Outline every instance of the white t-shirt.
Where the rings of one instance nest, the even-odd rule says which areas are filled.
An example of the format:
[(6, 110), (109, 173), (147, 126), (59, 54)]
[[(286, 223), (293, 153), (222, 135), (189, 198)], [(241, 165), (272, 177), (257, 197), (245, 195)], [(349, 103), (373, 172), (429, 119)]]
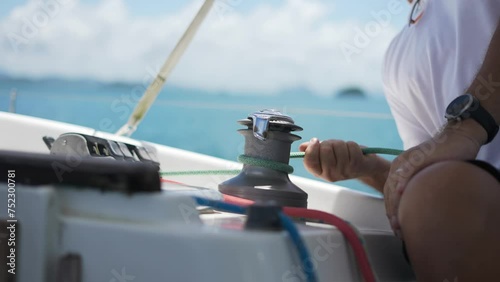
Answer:
[[(422, 9), (423, 13), (420, 20), (410, 26), (406, 25), (391, 43), (387, 51), (384, 64), (383, 80), (385, 93), (397, 126), (400, 135), (403, 141), (405, 149), (415, 146), (435, 135), (447, 121), (444, 117), (447, 105), (455, 98), (464, 93), (471, 84), (483, 62), (493, 34), (498, 24), (500, 17), (500, 0), (421, 0)], [(500, 133), (491, 143), (481, 148), (478, 158), (489, 162), (500, 169)]]

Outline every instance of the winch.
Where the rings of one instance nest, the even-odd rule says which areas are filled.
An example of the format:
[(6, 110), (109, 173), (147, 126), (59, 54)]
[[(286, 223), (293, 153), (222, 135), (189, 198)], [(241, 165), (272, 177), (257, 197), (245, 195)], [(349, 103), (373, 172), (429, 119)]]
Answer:
[(239, 197), (259, 202), (274, 202), (274, 204), (282, 206), (307, 207), (307, 194), (290, 181), (288, 174), (294, 169), (289, 164), (291, 146), (293, 142), (302, 138), (290, 132), (301, 131), (301, 127), (297, 125), (291, 117), (273, 109), (266, 109), (250, 114), (247, 118), (237, 121), (242, 125), (248, 127), (237, 131), (245, 137), (244, 155), (240, 156), (239, 160), (244, 163), (243, 169), (237, 176), (219, 184), (219, 191), (227, 195)]

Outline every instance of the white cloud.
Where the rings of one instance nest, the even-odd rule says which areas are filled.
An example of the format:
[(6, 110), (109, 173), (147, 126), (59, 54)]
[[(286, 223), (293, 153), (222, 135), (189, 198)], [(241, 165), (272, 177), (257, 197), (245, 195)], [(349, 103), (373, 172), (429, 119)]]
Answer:
[[(369, 44), (347, 60), (339, 45), (343, 42), (354, 46), (355, 27), (365, 28), (367, 22), (347, 21), (336, 21), (332, 16), (335, 7), (327, 2), (296, 0), (286, 0), (279, 6), (260, 5), (248, 12), (241, 14), (237, 7), (220, 6), (223, 2), (218, 2), (196, 36), (167, 83), (183, 86), (216, 91), (270, 93), (293, 87), (305, 87), (320, 94), (329, 94), (340, 87), (356, 84), (372, 91), (380, 91), (380, 70), (385, 48), (397, 31), (391, 26), (384, 28), (375, 36), (369, 38)], [(129, 11), (122, 0), (108, 0), (92, 5), (70, 0), (31, 1), (12, 11), (10, 15), (0, 21), (0, 55), (0, 68), (11, 74), (35, 77), (58, 76), (69, 78), (90, 78), (105, 81), (140, 81), (147, 75), (150, 68), (159, 68), (201, 5), (199, 1), (191, 2), (179, 11), (159, 17), (136, 17)], [(54, 3), (52, 10), (43, 9), (41, 3)], [(49, 14), (47, 22), (42, 21), (44, 13)], [(30, 24), (34, 26), (33, 34), (28, 32)]]

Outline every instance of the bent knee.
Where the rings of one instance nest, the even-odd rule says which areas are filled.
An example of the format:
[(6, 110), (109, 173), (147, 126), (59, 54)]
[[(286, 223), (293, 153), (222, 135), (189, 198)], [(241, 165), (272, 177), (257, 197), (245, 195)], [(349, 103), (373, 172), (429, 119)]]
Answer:
[(409, 221), (414, 222), (417, 220), (427, 220), (427, 217), (435, 217), (440, 215), (445, 210), (453, 209), (454, 207), (477, 206), (481, 206), (500, 201), (500, 190), (498, 181), (491, 174), (477, 166), (467, 162), (461, 161), (444, 161), (429, 166), (418, 173), (410, 180), (402, 196), (399, 209), (399, 220), (402, 225)]
[[(491, 273), (497, 273), (496, 264), (490, 267), (490, 262), (495, 261), (500, 251), (500, 245), (498, 241), (500, 234), (500, 204), (500, 186), (498, 180), (491, 174), (485, 170), (471, 163), (458, 161), (447, 161), (432, 165), (421, 171), (412, 178), (402, 196), (399, 211), (399, 219), (403, 236), (410, 260), (417, 274), (422, 281), (430, 281), (429, 277), (435, 277), (444, 273), (467, 277), (467, 273), (473, 273), (476, 277), (487, 276)], [(474, 264), (481, 265), (481, 273), (477, 274), (477, 268)], [(481, 279), (470, 279), (464, 278), (463, 281), (478, 281)], [(439, 269), (439, 274), (434, 270)]]

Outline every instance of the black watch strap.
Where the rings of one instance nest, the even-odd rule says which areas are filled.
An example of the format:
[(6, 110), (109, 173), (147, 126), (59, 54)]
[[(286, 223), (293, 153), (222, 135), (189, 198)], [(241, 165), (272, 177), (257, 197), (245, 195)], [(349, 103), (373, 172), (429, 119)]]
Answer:
[(490, 143), (495, 137), (499, 130), (499, 127), (494, 119), (491, 114), (484, 109), (480, 104), (480, 101), (474, 97), (474, 103), (468, 112), (464, 113), (464, 115), (469, 114), (471, 118), (472, 118), (477, 122), (484, 128), (487, 133), (487, 140), (485, 144)]

